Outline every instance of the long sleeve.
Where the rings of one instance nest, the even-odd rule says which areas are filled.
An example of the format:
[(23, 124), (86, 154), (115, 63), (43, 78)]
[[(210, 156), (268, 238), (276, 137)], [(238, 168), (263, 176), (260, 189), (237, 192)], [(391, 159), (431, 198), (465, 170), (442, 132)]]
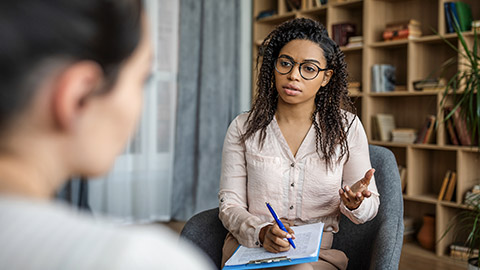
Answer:
[(220, 183), (219, 200), (219, 205), (220, 209), (219, 216), (223, 224), (241, 244), (247, 247), (258, 247), (260, 244), (258, 237), (260, 229), (269, 223), (264, 222), (259, 218), (253, 215), (248, 212), (247, 197), (247, 173), (244, 144), (240, 142), (241, 129), (247, 115), (244, 114), (239, 116), (233, 121), (228, 129), (223, 148), (222, 159), (222, 167)]
[[(369, 157), (368, 140), (360, 120), (356, 117), (350, 129), (348, 136), (348, 140), (350, 152), (350, 156), (348, 160), (344, 165), (343, 174), (343, 185), (347, 185), (351, 186), (356, 182), (364, 177), (365, 173), (371, 168), (371, 165)], [(361, 224), (373, 219), (377, 215), (379, 204), (379, 196), (374, 177), (372, 177), (368, 188), (372, 195), (370, 198), (365, 198), (359, 207), (353, 211), (348, 209), (342, 202), (340, 206), (340, 211), (352, 221), (357, 224)]]

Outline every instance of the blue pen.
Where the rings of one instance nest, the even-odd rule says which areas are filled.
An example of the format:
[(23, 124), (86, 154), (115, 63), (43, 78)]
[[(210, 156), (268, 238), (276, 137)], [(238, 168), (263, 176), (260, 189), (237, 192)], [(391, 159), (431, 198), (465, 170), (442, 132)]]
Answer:
[[(267, 201), (266, 204), (266, 205), (279, 227), (284, 231), (288, 233), (287, 229), (285, 228), (283, 224), (278, 217), (273, 209)], [(287, 239), (293, 248), (295, 249), (296, 247), (292, 239), (291, 238), (287, 238)]]

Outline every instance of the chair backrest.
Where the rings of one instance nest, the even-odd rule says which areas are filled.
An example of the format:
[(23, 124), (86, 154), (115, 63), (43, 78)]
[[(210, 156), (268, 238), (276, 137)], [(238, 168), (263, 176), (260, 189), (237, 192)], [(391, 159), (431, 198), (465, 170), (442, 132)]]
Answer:
[[(348, 269), (398, 269), (403, 239), (403, 201), (397, 164), (393, 153), (385, 147), (369, 145), (372, 167), (376, 169), (375, 174), (376, 183), (380, 194), (380, 208), (378, 214), (372, 221), (359, 225), (353, 223), (342, 215), (339, 226), (340, 230), (334, 237), (333, 248), (344, 251), (349, 258)], [(206, 253), (212, 260), (215, 265), (220, 269), (223, 244), (227, 232), (218, 217), (218, 207), (197, 214), (188, 220), (181, 233), (181, 237), (190, 241)]]

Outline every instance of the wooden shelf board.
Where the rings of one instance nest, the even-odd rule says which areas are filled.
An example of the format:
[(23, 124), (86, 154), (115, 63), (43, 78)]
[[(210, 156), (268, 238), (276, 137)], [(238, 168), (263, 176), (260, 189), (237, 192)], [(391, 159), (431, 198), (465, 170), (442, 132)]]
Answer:
[(442, 92), (438, 91), (392, 91), (390, 92), (370, 92), (369, 95), (373, 97), (386, 97), (409, 96), (420, 96), (437, 95)]
[(349, 90), (349, 92), (348, 96), (353, 97), (360, 97), (364, 94), (363, 93), (359, 91), (355, 91)]
[(369, 143), (375, 145), (389, 147), (406, 147), (411, 144), (402, 143), (398, 143), (394, 142), (386, 141), (370, 140)]
[(264, 23), (273, 24), (285, 21), (289, 19), (291, 19), (295, 18), (297, 11), (291, 11), (283, 14), (270, 16), (265, 18), (260, 19), (253, 23)]
[(344, 52), (355, 51), (359, 51), (363, 49), (363, 45), (359, 46), (351, 47), (344, 46), (341, 46), (340, 49)]
[[(412, 39), (411, 40), (412, 42), (419, 43), (434, 43), (432, 44), (440, 43), (444, 43), (445, 41), (438, 35), (426, 35), (428, 36), (423, 36), (418, 38)], [(442, 35), (444, 38), (451, 42), (456, 40), (457, 37), (456, 34), (448, 34), (446, 35)]]
[(312, 15), (313, 14), (326, 14), (327, 10), (327, 7), (331, 4), (327, 4), (319, 7), (316, 7), (303, 11), (302, 14)]
[(480, 149), (478, 148), (473, 148), (466, 146), (443, 145), (432, 144), (414, 144), (410, 145), (414, 148), (423, 149), (425, 149), (442, 150), (447, 151), (455, 151), (459, 150), (471, 152), (476, 152), (480, 151)]
[(445, 151), (455, 151), (459, 150), (467, 152), (478, 153), (476, 152), (480, 153), (480, 148), (478, 147), (460, 146), (448, 145), (428, 144), (406, 143), (400, 143), (388, 141), (369, 140), (369, 143), (375, 145), (390, 147), (410, 147), (418, 149), (440, 150)]
[(469, 207), (463, 204), (460, 204), (456, 202), (446, 201), (440, 200), (439, 202), (441, 205), (453, 208), (462, 209), (469, 209)]
[(363, 1), (364, 0), (347, 0), (349, 1), (337, 2), (332, 2), (331, 6), (335, 7), (350, 8), (355, 8), (362, 7)]
[(432, 194), (416, 195), (408, 195), (404, 194), (403, 198), (405, 200), (417, 202), (432, 204), (436, 204), (438, 203), (437, 196), (436, 194)]
[(383, 41), (375, 42), (371, 44), (370, 45), (371, 48), (387, 48), (400, 47), (407, 46), (408, 44), (408, 39), (402, 39), (404, 40), (387, 41)]

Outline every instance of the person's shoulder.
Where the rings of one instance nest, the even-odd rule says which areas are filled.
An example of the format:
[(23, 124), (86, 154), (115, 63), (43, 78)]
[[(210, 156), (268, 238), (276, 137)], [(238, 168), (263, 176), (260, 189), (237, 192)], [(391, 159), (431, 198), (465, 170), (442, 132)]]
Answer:
[(230, 128), (235, 128), (237, 131), (244, 132), (244, 131), (249, 114), (247, 111), (236, 116), (232, 121), (230, 125)]
[(248, 118), (249, 114), (248, 112), (244, 112), (236, 116), (234, 120), (232, 121), (242, 126), (245, 124)]
[[(62, 263), (65, 269), (177, 269), (212, 269), (206, 259), (192, 247), (179, 241), (178, 237), (166, 228), (156, 228), (121, 226), (101, 217), (93, 218), (91, 215), (76, 211), (64, 204), (47, 202), (0, 198), (0, 215), (8, 220), (0, 225), (0, 238), (7, 247), (0, 252), (0, 258), (10, 258), (3, 262), (7, 265), (16, 265), (22, 261), (38, 261), (48, 269), (55, 269), (60, 266), (55, 263)], [(5, 234), (13, 229), (19, 233)], [(35, 265), (30, 265), (25, 269), (35, 269)], [(17, 255), (12, 257), (6, 256), (9, 252)], [(58, 252), (59, 245), (63, 249)], [(48, 258), (41, 255), (48, 254)]]

